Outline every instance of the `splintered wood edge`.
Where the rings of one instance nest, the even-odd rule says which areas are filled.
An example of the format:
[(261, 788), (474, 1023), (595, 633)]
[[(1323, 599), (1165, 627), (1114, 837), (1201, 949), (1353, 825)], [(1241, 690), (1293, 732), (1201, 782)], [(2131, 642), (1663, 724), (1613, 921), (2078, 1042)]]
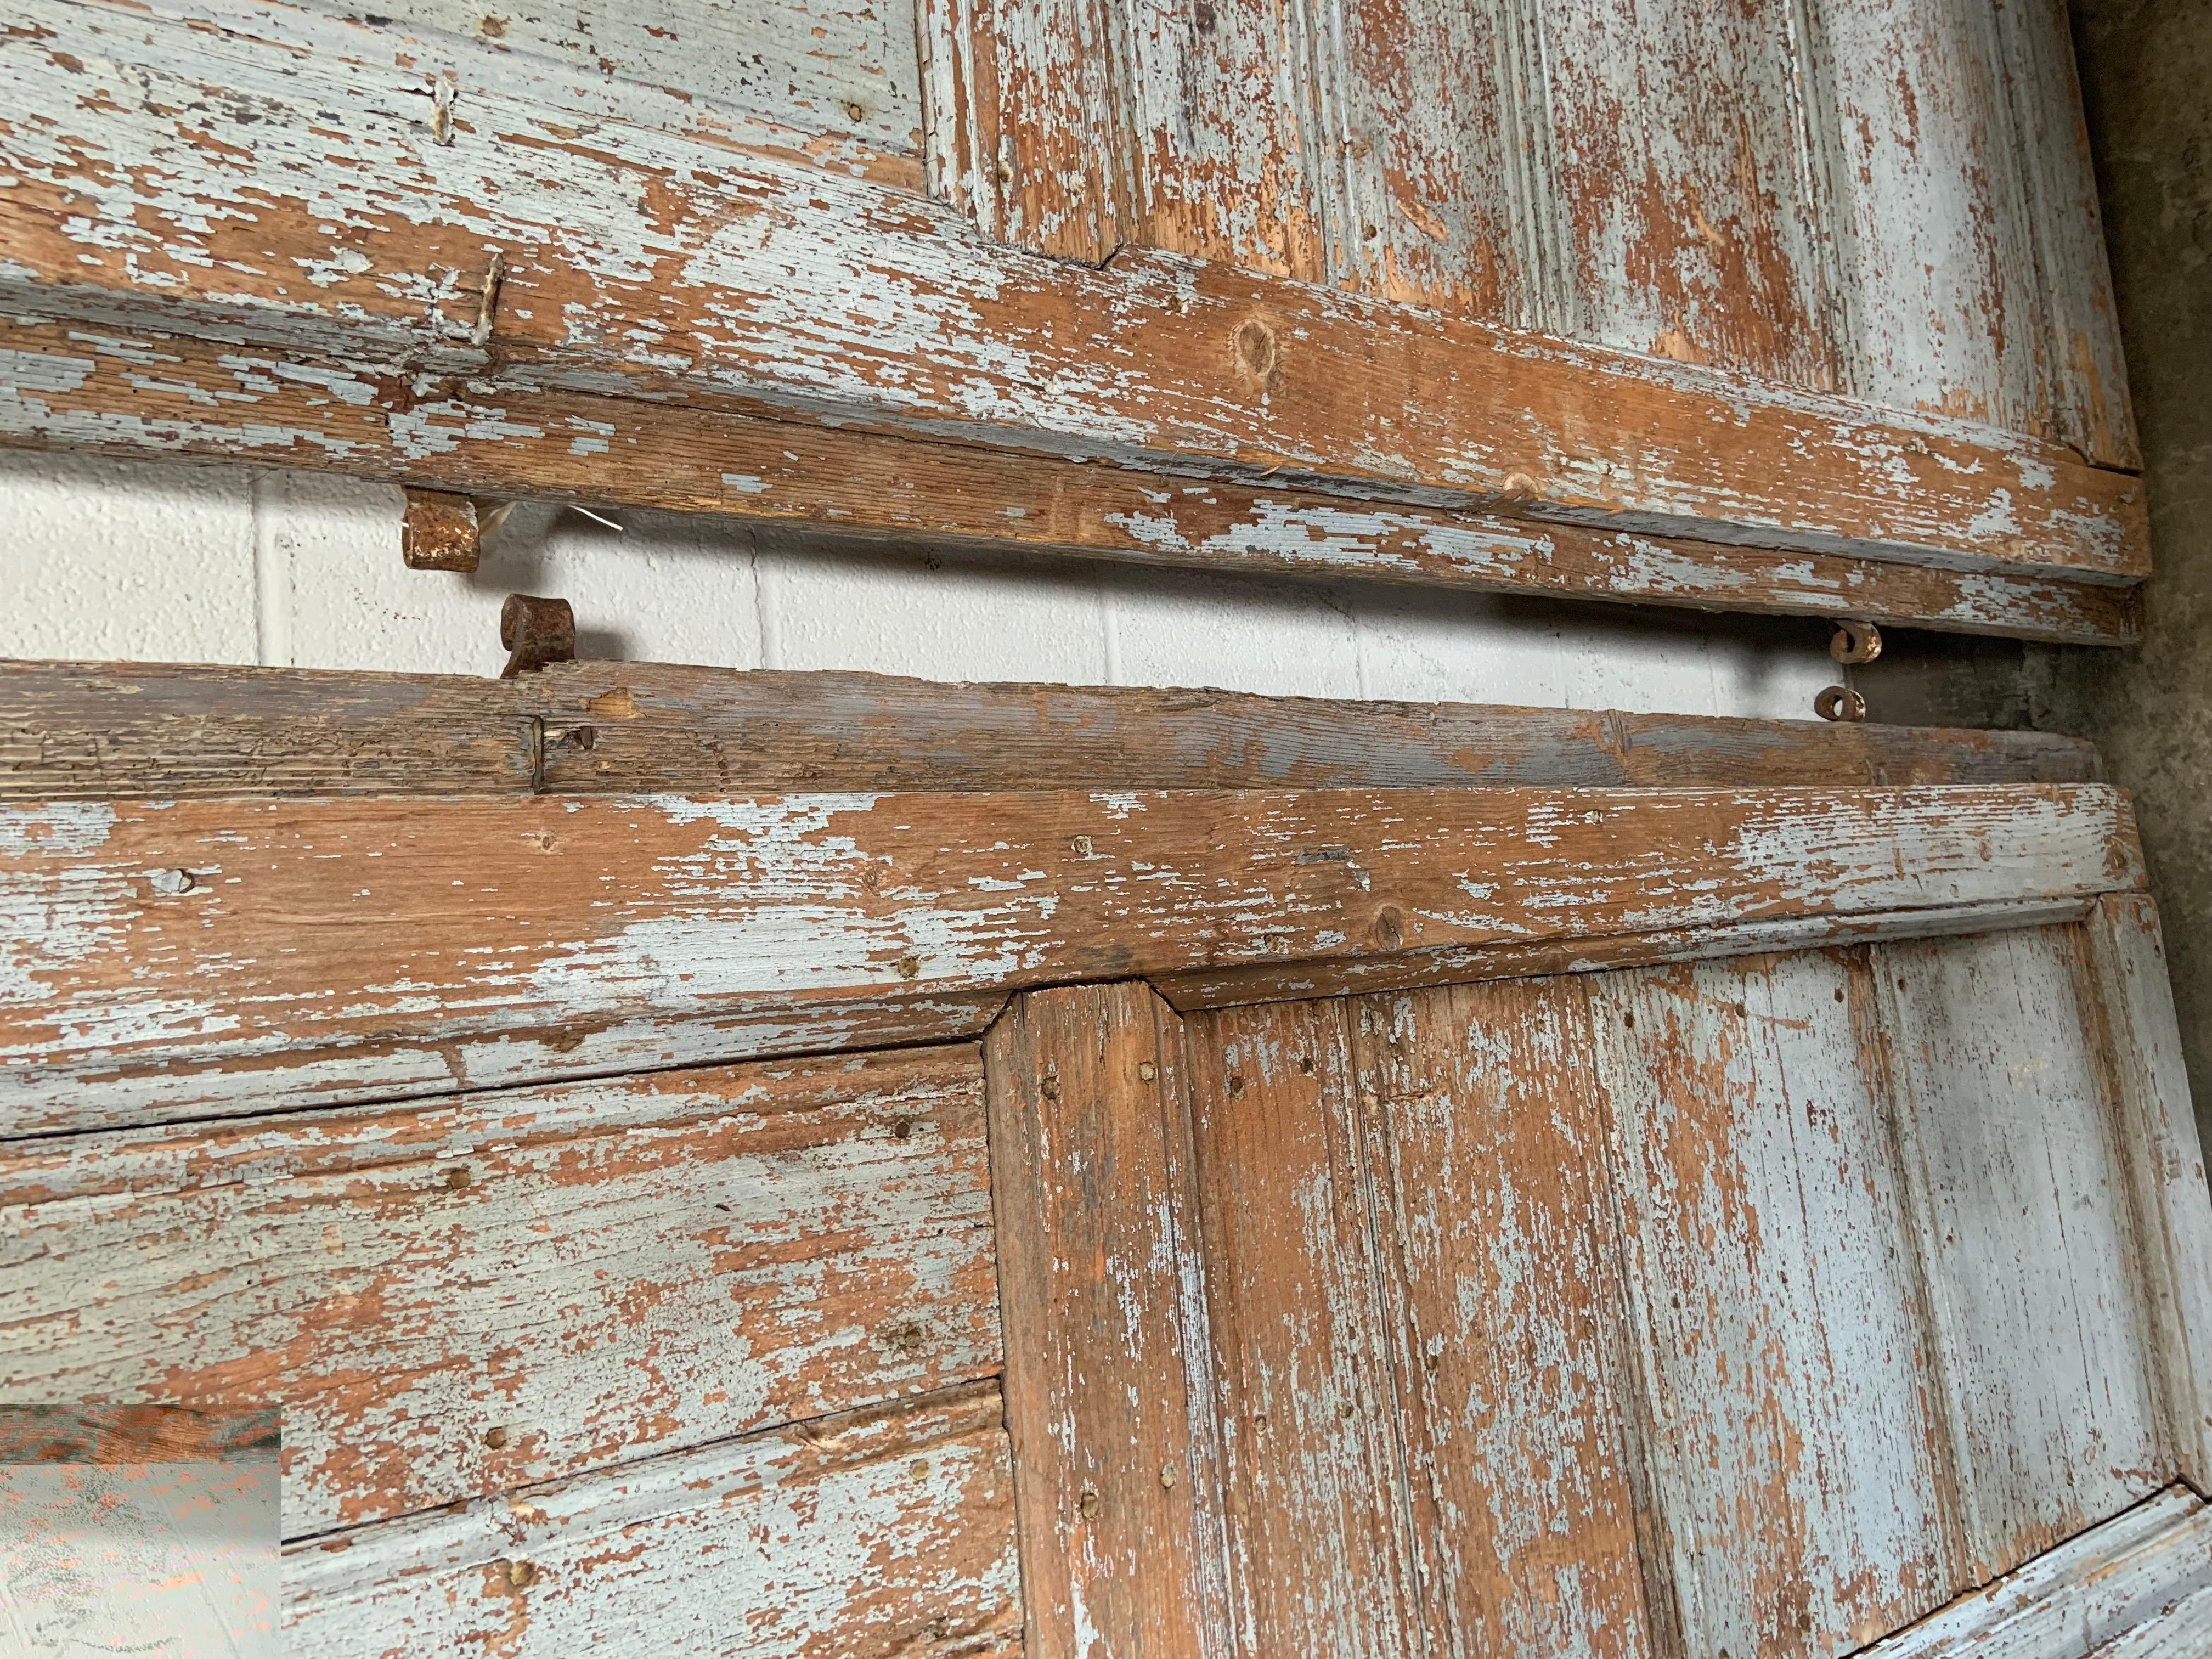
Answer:
[[(29, 0), (33, 24), (0, 50), (0, 78), (25, 113), (0, 146), (19, 181), (8, 289), (19, 314), (70, 320), (70, 337), (147, 329), (222, 343), (247, 371), (230, 395), (258, 398), (295, 350), (386, 367), (410, 386), (406, 406), (363, 408), (356, 432), (400, 423), (422, 454), (470, 424), (523, 430), (512, 402), (539, 386), (754, 409), (785, 418), (1249, 482), (1261, 475), (1376, 501), (1824, 554), (2128, 584), (2148, 570), (2141, 483), (2041, 440), (1745, 380), (1170, 256), (1133, 253), (1103, 269), (990, 245), (955, 208), (878, 184), (616, 120), (595, 125), (587, 141), (486, 54), (463, 65), (470, 143), (441, 146), (429, 128), (362, 118), (386, 100), (391, 67), (360, 61), (358, 39), (336, 21), (167, 1), (119, 12)], [(250, 156), (150, 112), (218, 88), (256, 100)], [(81, 368), (66, 361), (33, 374), (25, 398), (33, 425), (68, 403)], [(112, 203), (81, 188), (86, 154), (122, 178), (162, 181)], [(319, 433), (270, 422), (261, 459), (331, 452)], [(601, 419), (561, 430), (563, 455), (612, 454)], [(189, 448), (189, 433), (170, 418), (142, 434), (160, 446)], [(241, 192), (254, 201), (250, 244), (230, 236)], [(96, 440), (98, 413), (52, 439)], [(759, 481), (734, 472), (716, 481), (740, 498)], [(1233, 343), (1264, 337), (1261, 368)], [(847, 301), (856, 284), (879, 301), (860, 312)]]

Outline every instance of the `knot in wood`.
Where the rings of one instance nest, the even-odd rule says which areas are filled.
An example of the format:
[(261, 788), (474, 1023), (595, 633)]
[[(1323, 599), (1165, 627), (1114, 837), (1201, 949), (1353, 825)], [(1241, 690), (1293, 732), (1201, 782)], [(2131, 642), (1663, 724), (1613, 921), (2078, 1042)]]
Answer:
[(1232, 342), (1239, 370), (1252, 380), (1263, 383), (1271, 380), (1279, 366), (1280, 355), (1276, 333), (1267, 324), (1256, 319), (1246, 321), (1237, 329)]

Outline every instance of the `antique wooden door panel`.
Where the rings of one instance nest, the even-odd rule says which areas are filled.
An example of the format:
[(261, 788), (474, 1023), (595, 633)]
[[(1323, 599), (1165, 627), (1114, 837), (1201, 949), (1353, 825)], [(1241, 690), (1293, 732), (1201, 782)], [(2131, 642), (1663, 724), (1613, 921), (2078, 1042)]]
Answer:
[(2124, 800), (2099, 785), (1091, 791), (28, 803), (0, 812), (0, 1404), (65, 1398), (283, 1409), (294, 1644), (307, 1655), (825, 1654), (1566, 1655), (1834, 1659), (2204, 1471), (2212, 1224), (2141, 860)]
[(1941, 1333), (1939, 1381), (1961, 1482), (1961, 1522), (1976, 1577), (1999, 1573), (2114, 1512), (2148, 1489), (2168, 1459), (2140, 1283), (2101, 1035), (2084, 1017), (2079, 930), (2029, 930), (1929, 945), (1879, 946), (1871, 953), (1899, 1099), (1899, 1141), (1926, 1262), (1930, 1315)]
[[(25, 22), (0, 40), (6, 240), (0, 442), (326, 469), (443, 492), (628, 505), (959, 546), (1879, 620), (2110, 644), (2139, 634), (2148, 514), (2061, 0), (665, 0), (487, 10), (454, 0), (396, 0), (387, 13), (323, 0), (16, 0)], [(159, 112), (220, 109), (221, 137)]]
[(1657, 968), (1600, 978), (1589, 987), (1598, 1069), (1617, 1146), (1616, 1190), (1653, 1485), (1664, 1520), (1668, 1571), (1692, 1651), (1839, 1653), (1893, 1629), (1960, 1589), (1945, 1527), (1943, 1447), (1930, 1409), (1928, 1343), (1914, 1315), (1918, 1298), (1878, 1073), (1869, 1066), (1864, 961), (1844, 953), (1811, 953)]
[(0, 1163), (0, 1202), (9, 1206), (0, 1310), (10, 1334), (5, 1386), (17, 1396), (231, 1408), (274, 1395), (284, 1402), (284, 1524), (291, 1535), (315, 1534), (991, 1376), (1000, 1362), (978, 1053), (970, 1047), (629, 1078), (471, 1095), (463, 1103), (266, 1117), (220, 1129), (136, 1131), (18, 1144)]
[(1030, 1653), (1076, 1656), (1103, 1638), (1115, 1650), (1221, 1653), (1222, 1568), (1214, 1431), (1192, 1200), (1194, 1190), (1178, 1017), (1141, 983), (1042, 990), (1016, 1000), (992, 1030), (988, 1046), (994, 1187), (1006, 1334), (1007, 1433), (1027, 1486), (1019, 1516)]
[[(1182, 1640), (1231, 1652), (1841, 1655), (1879, 1639), (2158, 1492), (2193, 1466), (2203, 1410), (2192, 1379), (2203, 1313), (2166, 1332), (2142, 1258), (2176, 1252), (2136, 1192), (2147, 1183), (2191, 1194), (2183, 1256), (2201, 1264), (2212, 1222), (2192, 1138), (2138, 1132), (2111, 1054), (2142, 1039), (2114, 1024), (2116, 940), (2154, 951), (2154, 922), (2127, 898), (2075, 922), (1956, 937), (1210, 1010), (1175, 1017), (1139, 986), (1053, 992), (1017, 1000), (1011, 1022), (1072, 1021), (1090, 1049), (1136, 1042), (1152, 1059), (1105, 1076), (1072, 1070), (1059, 1045), (991, 1048), (994, 1113), (1018, 1098), (1030, 1148), (1138, 1133), (1157, 1179), (1124, 1188), (1079, 1153), (1080, 1189), (1049, 1172), (1023, 1202), (1063, 1240), (1114, 1235), (1113, 1253), (1007, 1244), (1009, 1325), (1034, 1319), (1054, 1358), (1008, 1372), (1016, 1416), (1052, 1425), (1057, 1467), (1081, 1466), (1079, 1491), (1016, 1462), (1030, 1552), (1072, 1563), (1062, 1602), (1030, 1603), (1030, 1644), (1044, 1653), (1118, 1651), (1121, 1626), (1079, 1629), (1054, 1609), (1117, 1606), (1117, 1565), (1085, 1541), (1106, 1519), (1123, 1540), (1171, 1515), (1197, 1553), (1176, 1578)], [(1070, 1302), (1069, 1278), (1105, 1319), (1093, 1335)], [(1141, 1352), (1149, 1368), (1115, 1388), (1115, 1354)], [(1153, 1640), (1179, 1613), (1154, 1604)]]
[(0, 1401), (158, 1401), (213, 1411), (280, 1405), (290, 1650), (305, 1655), (708, 1651), (774, 1655), (849, 1652), (856, 1638), (916, 1652), (988, 1652), (1018, 1626), (979, 1052), (973, 1044), (567, 1083), (401, 1106), (20, 1140), (0, 1148)]

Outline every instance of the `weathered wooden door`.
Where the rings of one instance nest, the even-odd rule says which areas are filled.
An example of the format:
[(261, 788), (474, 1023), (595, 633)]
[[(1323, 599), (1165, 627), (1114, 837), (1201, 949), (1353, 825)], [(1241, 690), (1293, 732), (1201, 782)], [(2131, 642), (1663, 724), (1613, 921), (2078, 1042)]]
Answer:
[[(1911, 1652), (1957, 1652), (1997, 1622), (2039, 1656), (2198, 1629), (2211, 1577), (2212, 1221), (2152, 911), (2125, 801), (2100, 784), (2018, 781), (2067, 755), (2000, 742), (1680, 726), (1655, 745), (1680, 787), (1560, 787), (1635, 754), (1498, 716), (1479, 762), (1531, 787), (1372, 787), (1437, 761), (1331, 710), (1149, 708), (1141, 747), (1087, 762), (1040, 747), (1049, 787), (994, 790), (966, 759), (921, 762), (912, 689), (732, 680), (722, 730), (650, 673), (586, 667), (536, 689), (366, 685), (296, 720), (297, 683), (204, 686), (166, 726), (160, 675), (118, 692), (94, 750), (51, 720), (0, 810), (0, 1403), (149, 1402), (282, 1412), (290, 1638), (300, 1655), (834, 1654), (1837, 1656), (1894, 1633)], [(1000, 696), (981, 729), (1104, 732), (1121, 714), (1110, 696)], [(1309, 790), (1128, 787), (1309, 764), (1362, 729)], [(854, 790), (874, 742), (938, 773), (934, 791)], [(361, 794), (421, 738), (441, 797)], [(812, 792), (706, 792), (780, 708), (743, 767)], [(27, 795), (92, 756), (96, 799)], [(553, 718), (565, 684), (590, 676), (591, 727)], [(31, 696), (22, 722), (87, 695), (75, 681)], [(1083, 765), (1123, 769), (1113, 789), (1066, 787)], [(578, 793), (539, 794), (557, 751)]]
[[(2183, 1148), (2140, 1066), (2162, 972), (2146, 902), (2118, 896), (2057, 926), (1180, 1012), (1142, 984), (1025, 994), (989, 1038), (1010, 1406), (1035, 1653), (1834, 1655), (1858, 1649), (2203, 1469), (2204, 1413), (2158, 1285), (2172, 1257), (2135, 1229), (2183, 1195), (2201, 1232), (2202, 1192), (2129, 1171), (2149, 1147)], [(2202, 1506), (2185, 1504), (2195, 1555), (2142, 1610), (2212, 1583)]]

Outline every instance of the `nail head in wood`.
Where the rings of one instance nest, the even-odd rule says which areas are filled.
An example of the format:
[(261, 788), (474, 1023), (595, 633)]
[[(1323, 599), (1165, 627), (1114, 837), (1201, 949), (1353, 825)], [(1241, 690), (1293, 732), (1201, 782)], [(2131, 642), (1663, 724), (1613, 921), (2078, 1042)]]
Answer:
[(402, 559), (408, 568), (469, 573), (477, 570), (481, 549), (481, 531), (476, 503), (467, 496), (438, 491), (411, 489), (405, 490), (405, 506), (402, 532)]
[(552, 663), (574, 660), (575, 631), (573, 610), (566, 599), (519, 594), (510, 594), (503, 605), (501, 619), (501, 642), (511, 653), (500, 678), (506, 679), (538, 671)]

